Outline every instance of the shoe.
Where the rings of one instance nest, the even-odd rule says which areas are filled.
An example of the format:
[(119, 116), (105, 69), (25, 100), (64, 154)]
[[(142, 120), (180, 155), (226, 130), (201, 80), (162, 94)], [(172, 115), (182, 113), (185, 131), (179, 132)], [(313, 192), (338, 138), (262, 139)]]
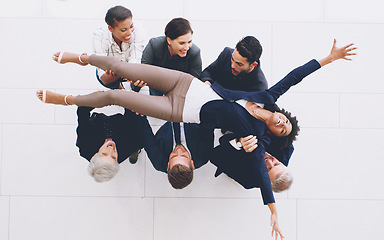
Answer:
[(135, 86), (132, 82), (130, 85), (132, 90), (136, 92), (139, 92), (141, 89), (141, 87)]
[(135, 164), (137, 162), (139, 153), (141, 152), (141, 148), (140, 150), (136, 151), (129, 156), (129, 161), (131, 164)]

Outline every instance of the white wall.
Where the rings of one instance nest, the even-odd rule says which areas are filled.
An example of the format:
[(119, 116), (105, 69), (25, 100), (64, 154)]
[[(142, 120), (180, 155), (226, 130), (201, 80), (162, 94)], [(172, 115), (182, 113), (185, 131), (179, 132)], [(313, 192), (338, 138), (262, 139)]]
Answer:
[[(287, 240), (326, 239), (382, 239), (380, 232), (383, 223), (384, 197), (382, 174), (384, 163), (382, 156), (384, 127), (381, 104), (384, 100), (383, 56), (384, 28), (383, 2), (378, 0), (357, 1), (353, 0), (276, 0), (270, 1), (252, 0), (236, 1), (170, 0), (125, 1), (109, 0), (0, 0), (0, 64), (2, 77), (0, 91), (0, 240), (42, 239), (138, 239), (142, 240), (249, 239), (270, 239), (269, 211), (262, 203), (259, 190), (246, 190), (225, 176), (213, 177), (215, 169), (211, 163), (196, 171), (193, 183), (184, 190), (174, 191), (168, 183), (165, 174), (156, 172), (143, 153), (135, 166), (125, 161), (116, 179), (104, 184), (95, 183), (86, 173), (87, 162), (79, 156), (75, 146), (76, 108), (43, 105), (35, 96), (36, 89), (44, 88), (69, 93), (84, 93), (102, 88), (94, 78), (94, 68), (80, 68), (73, 65), (60, 66), (51, 60), (52, 53), (59, 50), (81, 52), (90, 50), (92, 31), (102, 24), (106, 9), (120, 3), (131, 9), (135, 18), (143, 24), (149, 37), (162, 35), (165, 24), (174, 17), (183, 16), (191, 21), (194, 31), (194, 42), (201, 48), (204, 67), (211, 63), (225, 46), (233, 47), (243, 36), (254, 35), (261, 41), (264, 48), (262, 67), (270, 84), (274, 83), (295, 67), (313, 58), (321, 58), (328, 54), (334, 37), (342, 45), (352, 42), (360, 49), (352, 62), (338, 61), (306, 78), (304, 82), (282, 97), (278, 103), (297, 114), (302, 128), (290, 166), (295, 178), (293, 186), (288, 192), (276, 194), (280, 223)], [(154, 127), (162, 122), (153, 120)]]

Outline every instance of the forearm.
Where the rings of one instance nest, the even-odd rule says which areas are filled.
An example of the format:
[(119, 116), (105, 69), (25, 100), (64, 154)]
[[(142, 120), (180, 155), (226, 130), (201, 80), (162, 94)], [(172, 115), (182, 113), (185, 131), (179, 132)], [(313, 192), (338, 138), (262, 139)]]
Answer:
[(328, 64), (333, 62), (333, 61), (337, 59), (332, 59), (334, 58), (330, 55), (328, 55), (328, 56), (322, 59), (318, 60), (319, 63), (321, 67), (322, 67)]
[(274, 234), (275, 235), (275, 239), (277, 239), (279, 235), (281, 240), (284, 238), (284, 237), (281, 230), (280, 230), (278, 222), (277, 210), (275, 204), (276, 203), (269, 203), (268, 206), (271, 212), (271, 218), (272, 234), (272, 238)]
[(275, 203), (269, 203), (267, 204), (271, 213), (271, 215), (276, 214), (277, 214), (277, 210), (276, 205)]

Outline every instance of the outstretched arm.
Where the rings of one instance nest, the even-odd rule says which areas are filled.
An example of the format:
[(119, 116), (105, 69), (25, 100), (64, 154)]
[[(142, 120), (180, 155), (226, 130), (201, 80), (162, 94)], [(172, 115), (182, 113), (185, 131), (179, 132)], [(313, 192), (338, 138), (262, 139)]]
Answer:
[(275, 203), (268, 203), (268, 206), (270, 210), (271, 214), (271, 218), (272, 234), (272, 238), (275, 234), (275, 239), (277, 240), (278, 236), (280, 236), (281, 240), (285, 237), (282, 234), (278, 224), (278, 220), (277, 211)]
[(340, 59), (344, 59), (349, 61), (353, 60), (348, 56), (356, 55), (356, 53), (352, 52), (353, 50), (357, 49), (354, 45), (353, 43), (347, 45), (343, 47), (337, 47), (336, 44), (336, 39), (334, 39), (334, 42), (332, 47), (331, 52), (328, 56), (318, 61), (321, 66), (322, 67), (336, 60)]
[(283, 94), (287, 91), (293, 86), (297, 84), (302, 81), (305, 77), (324, 66), (336, 60), (340, 59), (351, 60), (349, 56), (357, 54), (350, 51), (356, 50), (356, 47), (353, 47), (353, 43), (340, 48), (336, 47), (336, 40), (335, 40), (330, 54), (326, 57), (320, 60), (312, 60), (302, 66), (298, 67), (293, 70), (277, 83), (266, 91), (273, 99), (275, 102)]

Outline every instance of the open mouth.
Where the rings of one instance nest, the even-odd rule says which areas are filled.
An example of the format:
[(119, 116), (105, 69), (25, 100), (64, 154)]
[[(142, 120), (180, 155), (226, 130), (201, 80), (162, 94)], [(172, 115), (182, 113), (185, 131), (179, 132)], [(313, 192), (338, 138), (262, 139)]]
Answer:
[(282, 122), (281, 118), (279, 118), (277, 122), (276, 126), (279, 126)]
[(111, 140), (107, 142), (107, 147), (110, 147), (114, 149), (116, 148), (115, 142)]

